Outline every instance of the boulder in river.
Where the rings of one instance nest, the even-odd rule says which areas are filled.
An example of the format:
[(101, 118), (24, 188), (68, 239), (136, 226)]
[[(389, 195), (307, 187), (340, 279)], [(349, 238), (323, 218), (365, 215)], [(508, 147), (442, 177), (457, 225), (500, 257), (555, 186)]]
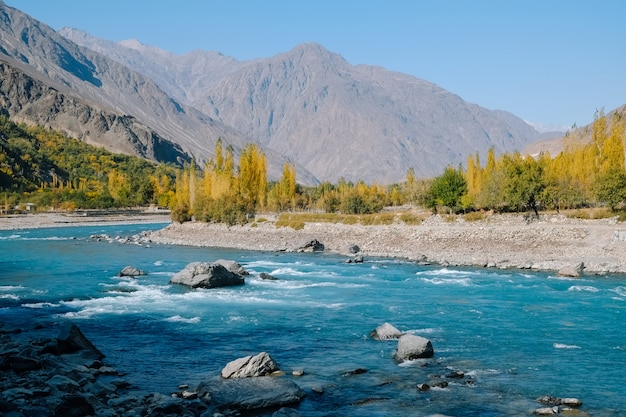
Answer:
[(388, 323), (384, 323), (375, 329), (370, 332), (369, 336), (376, 340), (383, 340), (398, 339), (404, 334), (394, 326)]
[(133, 277), (146, 275), (147, 274), (143, 271), (135, 267), (131, 266), (127, 266), (121, 270), (119, 276), (122, 277)]
[(170, 283), (186, 285), (195, 288), (214, 288), (218, 287), (244, 285), (244, 280), (243, 276), (228, 269), (223, 265), (219, 263), (199, 262), (194, 262), (189, 264), (181, 271), (177, 273), (171, 278)]
[(558, 270), (558, 276), (565, 277), (570, 277), (575, 278), (580, 277), (584, 268), (584, 262), (577, 263), (579, 264), (565, 266)]
[(65, 323), (61, 329), (58, 337), (56, 341), (56, 348), (59, 354), (68, 354), (77, 352), (81, 353), (83, 357), (98, 360), (104, 359), (104, 356), (82, 332), (74, 323)]
[(223, 266), (227, 269), (232, 272), (243, 276), (248, 275), (249, 275), (249, 273), (242, 265), (237, 262), (232, 260), (219, 259), (214, 262), (214, 263), (219, 264)]
[(305, 241), (296, 248), (296, 252), (323, 252), (325, 248), (324, 244), (323, 244), (316, 239), (312, 239), (312, 240)]
[(263, 280), (277, 280), (277, 278), (267, 273), (263, 272), (262, 272), (259, 274), (259, 278)]
[(408, 360), (412, 360), (422, 358), (430, 358), (434, 356), (434, 350), (431, 341), (423, 337), (411, 334), (403, 334), (398, 340), (397, 348), (394, 354), (394, 359), (398, 362), (402, 362)]
[(280, 370), (277, 364), (266, 352), (262, 352), (254, 356), (248, 356), (237, 359), (228, 363), (221, 372), (222, 377), (227, 379), (253, 377), (256, 377), (269, 375)]

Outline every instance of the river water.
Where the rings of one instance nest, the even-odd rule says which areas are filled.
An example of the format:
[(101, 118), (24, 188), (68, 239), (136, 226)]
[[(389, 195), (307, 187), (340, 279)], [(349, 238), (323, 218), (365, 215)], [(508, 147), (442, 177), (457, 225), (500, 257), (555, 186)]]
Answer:
[[(551, 273), (416, 265), (412, 262), (390, 259), (368, 259), (362, 264), (346, 264), (343, 257), (331, 254), (274, 253), (161, 245), (132, 245), (89, 239), (93, 235), (127, 236), (164, 225), (124, 225), (0, 231), (0, 320), (7, 328), (52, 328), (63, 321), (73, 321), (106, 356), (106, 363), (128, 374), (124, 377), (143, 390), (170, 394), (182, 383), (194, 385), (217, 376), (226, 363), (237, 358), (266, 351), (307, 394), (298, 409), (304, 416), (428, 416), (436, 414), (451, 416), (527, 416), (540, 405), (535, 400), (539, 396), (576, 397), (583, 401), (582, 411), (597, 416), (626, 416), (626, 277), (610, 276), (563, 279)], [(222, 258), (236, 260), (251, 272), (244, 286), (220, 289), (194, 290), (168, 283), (171, 276), (193, 261), (211, 261)], [(396, 341), (373, 341), (368, 336), (369, 332), (384, 322), (432, 341), (436, 357), (397, 365), (392, 358)], [(463, 379), (447, 379), (449, 386), (420, 393), (416, 386), (455, 371), (464, 372)], [(120, 270), (129, 264), (149, 273), (136, 279), (118, 277)], [(276, 281), (262, 281), (257, 275), (263, 271), (277, 277)], [(349, 371), (363, 367), (368, 372), (347, 377)], [(306, 371), (302, 378), (290, 375), (296, 368)], [(316, 394), (312, 388), (323, 388), (323, 394)]]

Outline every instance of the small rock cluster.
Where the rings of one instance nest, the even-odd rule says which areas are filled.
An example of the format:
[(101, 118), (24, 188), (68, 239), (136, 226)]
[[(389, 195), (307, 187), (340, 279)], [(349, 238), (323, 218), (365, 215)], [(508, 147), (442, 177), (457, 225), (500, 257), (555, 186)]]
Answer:
[(533, 411), (533, 415), (544, 416), (564, 414), (564, 415), (577, 416), (583, 417), (589, 415), (581, 411), (577, 408), (582, 406), (582, 401), (576, 398), (559, 398), (551, 396), (544, 396), (537, 399), (536, 401), (550, 407), (542, 407)]

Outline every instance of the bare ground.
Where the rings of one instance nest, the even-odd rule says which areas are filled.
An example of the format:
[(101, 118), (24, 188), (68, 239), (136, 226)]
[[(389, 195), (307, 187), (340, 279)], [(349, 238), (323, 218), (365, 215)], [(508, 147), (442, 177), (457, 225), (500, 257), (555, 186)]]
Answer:
[(570, 219), (560, 215), (543, 215), (531, 221), (516, 215), (492, 215), (485, 220), (470, 222), (461, 221), (447, 222), (438, 216), (431, 216), (419, 225), (394, 224), (386, 226), (371, 226), (322, 223), (307, 223), (303, 229), (298, 231), (284, 227), (277, 228), (272, 220), (243, 226), (199, 223), (172, 224), (165, 228), (151, 233), (149, 237), (153, 242), (184, 245), (225, 247), (254, 250), (273, 251), (295, 251), (304, 241), (316, 239), (325, 245), (325, 250), (348, 255), (349, 246), (358, 245), (363, 255), (373, 257), (396, 257), (425, 262), (446, 265), (457, 265), (558, 271), (566, 267), (570, 268), (582, 262), (586, 274), (626, 273), (626, 224), (618, 223), (616, 219), (589, 220)]

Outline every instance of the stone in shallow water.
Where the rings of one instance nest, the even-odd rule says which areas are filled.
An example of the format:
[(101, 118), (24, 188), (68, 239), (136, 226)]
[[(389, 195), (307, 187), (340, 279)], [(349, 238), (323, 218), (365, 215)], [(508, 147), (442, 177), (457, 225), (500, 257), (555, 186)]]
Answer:
[(434, 356), (434, 350), (431, 341), (425, 338), (415, 335), (409, 334), (405, 334), (398, 339), (398, 345), (393, 358), (398, 362), (402, 362), (408, 360), (412, 360), (422, 358), (430, 358)]
[(255, 377), (269, 375), (280, 370), (277, 364), (266, 352), (262, 352), (254, 356), (248, 356), (229, 362), (224, 368), (221, 373), (223, 378), (238, 378)]
[(398, 339), (404, 334), (394, 326), (388, 323), (384, 323), (372, 331), (370, 332), (369, 336), (376, 340), (383, 340)]
[(252, 410), (273, 407), (278, 407), (298, 403), (304, 398), (305, 393), (295, 382), (283, 378), (265, 377), (257, 377), (253, 378), (225, 379), (217, 379), (201, 383), (197, 390), (200, 399), (208, 395), (211, 399), (211, 404), (222, 410)]

